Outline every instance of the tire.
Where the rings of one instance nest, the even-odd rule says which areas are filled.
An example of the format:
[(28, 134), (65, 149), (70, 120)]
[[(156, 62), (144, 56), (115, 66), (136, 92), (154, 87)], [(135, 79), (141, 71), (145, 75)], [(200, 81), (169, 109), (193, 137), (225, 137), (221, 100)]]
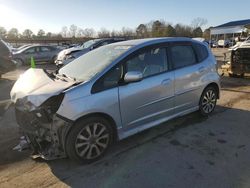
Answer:
[(205, 89), (202, 94), (200, 99), (199, 106), (199, 110), (201, 114), (201, 115), (206, 116), (210, 115), (214, 110), (217, 102), (218, 97), (218, 93), (216, 88), (211, 86), (210, 86), (206, 88)]
[(110, 122), (104, 118), (100, 117), (89, 117), (91, 118), (84, 119), (79, 121), (73, 126), (68, 135), (66, 139), (66, 143), (65, 147), (67, 155), (71, 160), (86, 164), (96, 161), (102, 157), (110, 146), (113, 141), (114, 136)]

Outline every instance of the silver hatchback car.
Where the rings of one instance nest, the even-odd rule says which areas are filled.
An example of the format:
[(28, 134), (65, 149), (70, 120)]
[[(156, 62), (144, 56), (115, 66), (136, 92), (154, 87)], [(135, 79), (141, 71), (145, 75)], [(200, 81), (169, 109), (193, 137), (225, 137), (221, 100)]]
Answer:
[(97, 160), (103, 155), (113, 141), (122, 139), (171, 119), (199, 110), (204, 115), (209, 115), (215, 108), (220, 89), (220, 78), (217, 72), (215, 58), (207, 46), (202, 43), (186, 38), (157, 38), (125, 41), (104, 46), (87, 53), (61, 69), (56, 73), (52, 73), (39, 69), (29, 69), (17, 80), (11, 92), (11, 99), (15, 104), (17, 121), (27, 141), (39, 156), (48, 159), (66, 157), (87, 163)]

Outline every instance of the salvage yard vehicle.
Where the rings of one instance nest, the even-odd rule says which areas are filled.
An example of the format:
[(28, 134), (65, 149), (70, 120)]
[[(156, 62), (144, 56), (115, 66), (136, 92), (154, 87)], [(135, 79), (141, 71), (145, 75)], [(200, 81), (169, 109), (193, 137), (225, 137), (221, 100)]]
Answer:
[(32, 56), (36, 62), (54, 62), (56, 58), (58, 53), (59, 53), (60, 49), (54, 46), (48, 45), (31, 45), (24, 48), (23, 48), (20, 50), (12, 53), (12, 57), (17, 64), (18, 66), (25, 65), (29, 64)]
[(49, 73), (45, 70), (39, 69), (28, 69), (17, 81), (11, 90), (11, 99), (15, 105), (17, 121), (27, 141), (32, 147), (37, 155), (46, 159), (52, 159), (65, 157), (85, 163), (89, 163), (99, 159), (115, 140), (120, 140), (171, 119), (196, 111), (206, 116), (212, 113), (219, 97), (220, 83), (216, 67), (216, 61), (208, 46), (200, 42), (186, 38), (157, 38), (155, 39), (147, 39), (133, 40), (110, 44), (96, 49), (82, 56), (63, 67), (56, 73)]
[(11, 51), (7, 44), (2, 40), (0, 40), (0, 77), (1, 79), (1, 75), (10, 71), (14, 69), (15, 69), (16, 66), (14, 61), (12, 59), (11, 55)]
[(227, 62), (229, 63), (223, 66), (223, 67), (228, 73), (230, 77), (238, 77), (236, 76), (244, 77), (244, 74), (249, 73), (250, 73), (250, 44), (244, 43), (243, 45), (243, 42), (240, 46), (236, 46), (236, 47), (229, 50), (231, 51), (230, 62)]
[(103, 38), (101, 39), (96, 39), (90, 40), (86, 42), (81, 45), (77, 46), (67, 49), (62, 50), (58, 55), (56, 60), (55, 61), (56, 65), (60, 68), (65, 65), (71, 62), (75, 59), (83, 55), (92, 50), (105, 45), (117, 42), (125, 41), (124, 40), (123, 38)]

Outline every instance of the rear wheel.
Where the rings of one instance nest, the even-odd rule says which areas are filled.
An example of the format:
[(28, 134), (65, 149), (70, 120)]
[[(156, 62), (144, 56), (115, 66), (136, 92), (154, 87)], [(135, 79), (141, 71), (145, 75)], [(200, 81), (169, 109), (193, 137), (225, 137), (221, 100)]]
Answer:
[(110, 122), (105, 119), (101, 117), (92, 117), (90, 118), (84, 119), (76, 123), (72, 129), (67, 137), (66, 144), (66, 151), (70, 159), (71, 159), (84, 163), (90, 163), (95, 161), (102, 157), (111, 144), (113, 139), (113, 135), (111, 125), (110, 127)]
[(212, 113), (215, 107), (217, 102), (218, 94), (217, 90), (213, 87), (209, 86), (211, 87), (207, 87), (203, 92), (200, 100), (199, 108), (200, 112), (202, 115), (206, 116)]

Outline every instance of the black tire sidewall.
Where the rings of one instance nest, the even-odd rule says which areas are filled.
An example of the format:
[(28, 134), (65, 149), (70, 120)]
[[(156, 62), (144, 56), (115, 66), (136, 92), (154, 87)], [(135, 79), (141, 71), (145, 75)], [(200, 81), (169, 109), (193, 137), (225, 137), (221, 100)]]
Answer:
[[(113, 141), (114, 137), (113, 133), (112, 128), (109, 121), (108, 122), (105, 118), (99, 117), (91, 117), (89, 118), (83, 119), (78, 121), (74, 124), (71, 126), (73, 126), (68, 134), (66, 138), (65, 147), (66, 153), (69, 158), (74, 161), (79, 162), (83, 164), (88, 164), (98, 160), (99, 159), (106, 153), (110, 146)], [(110, 136), (109, 142), (107, 147), (101, 155), (93, 159), (84, 159), (80, 157), (77, 153), (75, 149), (75, 144), (76, 138), (79, 133), (84, 127), (93, 122), (97, 122), (101, 123), (106, 127), (108, 132), (109, 132)]]

